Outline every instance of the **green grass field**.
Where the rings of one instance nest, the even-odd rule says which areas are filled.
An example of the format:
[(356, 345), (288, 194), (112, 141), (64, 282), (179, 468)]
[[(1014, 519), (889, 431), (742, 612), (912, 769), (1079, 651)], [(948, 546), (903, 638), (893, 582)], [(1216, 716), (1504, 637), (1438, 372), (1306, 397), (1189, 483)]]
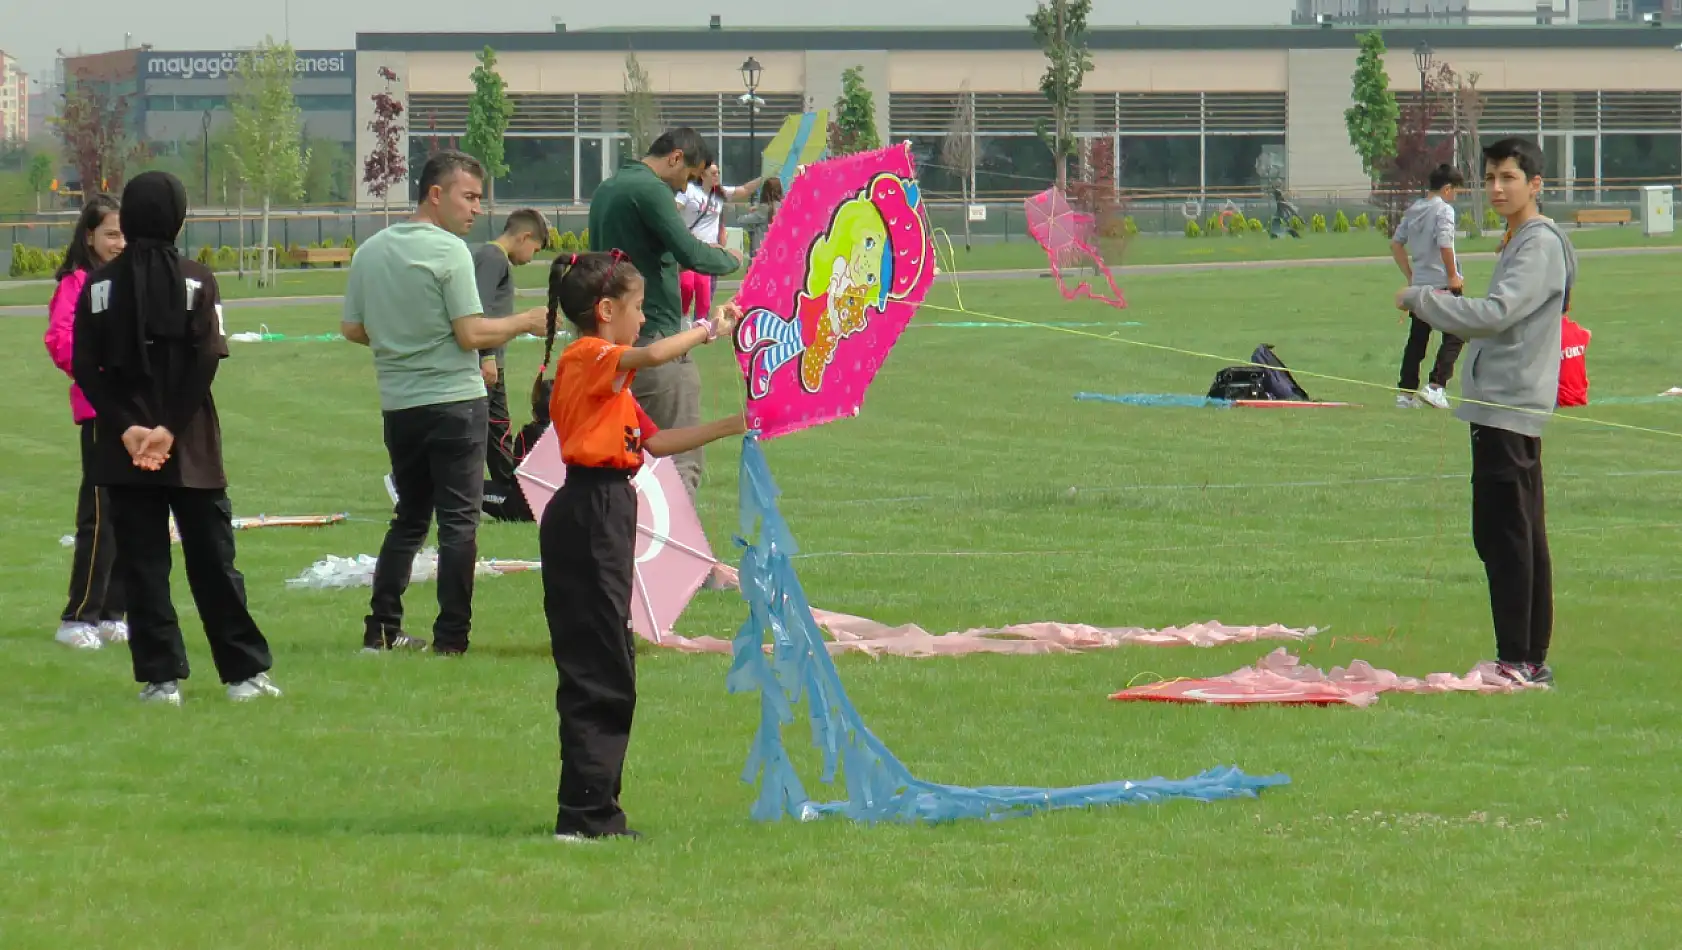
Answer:
[[(253, 608), (273, 643), (283, 700), (237, 707), (223, 699), (177, 569), (194, 670), (182, 709), (140, 707), (123, 649), (77, 654), (51, 642), (67, 573), (77, 457), (63, 383), (39, 349), (40, 319), (0, 319), (8, 400), (0, 604), (0, 947), (12, 948), (909, 947), (1660, 947), (1682, 926), (1682, 826), (1674, 688), (1682, 439), (1591, 425), (1580, 417), (1682, 433), (1682, 404), (1596, 404), (1552, 423), (1546, 444), (1559, 615), (1551, 695), (1385, 697), (1373, 708), (1216, 708), (1110, 703), (1105, 696), (1136, 679), (1224, 673), (1255, 661), (1271, 644), (1201, 650), (1134, 647), (1071, 657), (842, 660), (847, 689), (877, 734), (922, 778), (957, 783), (1065, 784), (1191, 774), (1221, 763), (1292, 778), (1257, 801), (1139, 806), (930, 828), (751, 822), (740, 773), (758, 714), (757, 698), (725, 694), (726, 659), (646, 651), (624, 802), (646, 842), (583, 848), (552, 843), (556, 749), (553, 684), (535, 575), (480, 580), (473, 652), (463, 661), (358, 654), (366, 591), (302, 592), (283, 585), (323, 555), (374, 553), (388, 509), (374, 380), (364, 349), (327, 343), (237, 345), (217, 384), (236, 514), (351, 513), (353, 522), (327, 529), (250, 531), (238, 539)], [(1293, 367), (1374, 382), (1371, 388), (1301, 379), (1314, 397), (1360, 401), (1366, 408), (1299, 412), (1130, 408), (1073, 401), (1075, 391), (1202, 393), (1221, 364), (1064, 332), (934, 326), (970, 317), (925, 308), (879, 376), (862, 417), (767, 444), (804, 557), (801, 579), (816, 605), (939, 631), (1042, 619), (1155, 626), (1204, 620), (1331, 627), (1298, 651), (1322, 668), (1360, 658), (1402, 673), (1463, 672), (1493, 652), (1483, 578), (1469, 541), (1466, 431), (1445, 412), (1395, 410), (1388, 390), (1405, 333), (1390, 305), (1395, 271), (1381, 266), (1141, 276), (1128, 280), (1129, 311), (1062, 302), (1046, 281), (994, 282), (969, 290), (971, 307), (1027, 320), (1142, 321), (1117, 336), (1242, 359), (1268, 341)], [(1674, 326), (1675, 262), (1668, 257), (1584, 259), (1575, 310), (1593, 331), (1593, 397), (1644, 397), (1682, 383)], [(737, 445), (711, 448), (701, 514), (716, 551), (731, 549)], [(228, 311), (230, 328), (316, 333), (336, 325), (336, 307)], [(736, 595), (702, 592), (678, 626), (686, 635), (731, 636), (744, 614)], [(723, 351), (703, 350), (709, 415), (739, 409), (741, 388)], [(536, 557), (531, 526), (486, 525), (482, 556)], [(412, 628), (427, 629), (434, 590), (411, 590)], [(511, 358), (517, 385), (536, 368), (538, 349), (523, 343)], [(787, 731), (790, 748), (809, 751), (803, 723)]]

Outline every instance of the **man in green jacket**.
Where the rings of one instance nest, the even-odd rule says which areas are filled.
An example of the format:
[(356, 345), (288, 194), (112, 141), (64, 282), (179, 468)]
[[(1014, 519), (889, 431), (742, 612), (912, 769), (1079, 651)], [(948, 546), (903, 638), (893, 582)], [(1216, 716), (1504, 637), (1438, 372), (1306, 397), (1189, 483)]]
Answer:
[[(619, 250), (627, 255), (645, 279), (644, 326), (637, 345), (644, 345), (682, 331), (679, 285), (680, 270), (686, 269), (713, 276), (728, 276), (741, 266), (741, 253), (705, 243), (693, 236), (677, 210), (674, 196), (700, 177), (713, 159), (700, 134), (690, 127), (670, 129), (652, 143), (645, 157), (625, 164), (610, 180), (603, 182), (592, 198), (589, 217), (591, 251)], [(632, 391), (653, 422), (662, 429), (700, 425), (700, 372), (689, 356), (636, 372)], [(692, 500), (700, 483), (705, 455), (699, 449), (676, 456), (675, 465)]]

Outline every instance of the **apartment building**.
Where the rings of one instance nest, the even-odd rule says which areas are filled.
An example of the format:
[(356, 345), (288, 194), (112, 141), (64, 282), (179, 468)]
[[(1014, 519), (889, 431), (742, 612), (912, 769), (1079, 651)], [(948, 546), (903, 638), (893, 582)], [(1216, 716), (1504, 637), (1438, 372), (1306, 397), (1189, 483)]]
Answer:
[(0, 49), (0, 142), (20, 142), (28, 139), (30, 133), (29, 110), (29, 78), (17, 59)]

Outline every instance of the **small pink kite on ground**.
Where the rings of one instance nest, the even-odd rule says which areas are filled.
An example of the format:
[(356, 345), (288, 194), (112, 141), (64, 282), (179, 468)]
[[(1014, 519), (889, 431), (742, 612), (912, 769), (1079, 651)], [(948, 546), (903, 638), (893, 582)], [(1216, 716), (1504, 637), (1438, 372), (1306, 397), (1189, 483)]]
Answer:
[[(674, 623), (717, 565), (695, 512), (674, 465), (668, 459), (645, 457), (645, 463), (633, 479), (638, 499), (637, 539), (632, 598), (632, 628), (636, 633), (658, 644), (664, 644)], [(563, 486), (566, 472), (553, 428), (547, 430), (515, 473), (532, 512), (539, 522), (551, 498)]]
[(809, 165), (793, 182), (735, 300), (745, 313), (736, 331), (737, 357), (748, 388), (748, 423), (766, 440), (859, 413), (867, 389), (933, 283), (936, 265), (931, 231), (924, 214), (909, 143)]
[[(1069, 300), (1085, 297), (1121, 308), (1126, 308), (1124, 296), (1098, 250), (1098, 225), (1094, 216), (1075, 210), (1061, 191), (1054, 187), (1026, 200), (1025, 207), (1029, 232), (1047, 253), (1052, 273), (1063, 296)], [(1095, 288), (1084, 278), (1076, 279), (1072, 286), (1066, 272), (1089, 266), (1104, 278), (1105, 288)]]
[(1182, 679), (1125, 689), (1109, 696), (1113, 700), (1224, 704), (1294, 704), (1370, 706), (1386, 691), (1421, 694), (1455, 692), (1506, 693), (1547, 686), (1520, 685), (1500, 675), (1493, 662), (1480, 663), (1464, 676), (1436, 672), (1423, 678), (1406, 677), (1356, 659), (1347, 668), (1335, 667), (1328, 673), (1301, 663), (1300, 659), (1280, 647), (1250, 666), (1222, 676), (1203, 679)]

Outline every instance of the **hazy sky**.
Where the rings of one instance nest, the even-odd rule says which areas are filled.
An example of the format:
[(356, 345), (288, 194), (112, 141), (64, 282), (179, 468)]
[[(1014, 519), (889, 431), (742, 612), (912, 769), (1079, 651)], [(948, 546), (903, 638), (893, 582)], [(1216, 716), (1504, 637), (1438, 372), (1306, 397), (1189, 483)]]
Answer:
[[(824, 6), (792, 0), (623, 0), (619, 4), (592, 0), (552, 0), (548, 2), (478, 3), (444, 0), (76, 0), (74, 16), (6, 16), (0, 23), (0, 48), (20, 58), (33, 76), (48, 76), (56, 50), (94, 52), (123, 48), (125, 31), (133, 33), (133, 43), (169, 50), (215, 50), (252, 45), (266, 31), (283, 40), (290, 6), (290, 37), (295, 47), (314, 49), (354, 48), (355, 32), (528, 31), (552, 29), (551, 17), (560, 17), (572, 28), (704, 24), (710, 14), (721, 14), (726, 25), (930, 25), (951, 23), (954, 7), (963, 9), (969, 25), (1021, 25), (1035, 0), (851, 0)], [(1231, 25), (1287, 23), (1295, 0), (1094, 0), (1093, 25)]]

